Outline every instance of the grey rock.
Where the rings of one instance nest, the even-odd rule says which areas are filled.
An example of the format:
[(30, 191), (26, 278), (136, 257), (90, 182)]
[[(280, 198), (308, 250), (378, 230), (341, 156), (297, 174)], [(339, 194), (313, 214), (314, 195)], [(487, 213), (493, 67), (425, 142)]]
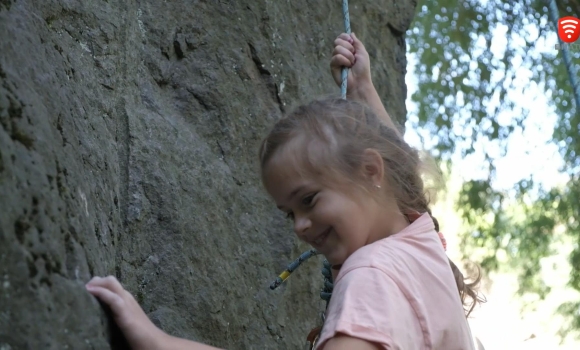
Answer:
[[(91, 276), (114, 274), (132, 292), (155, 323), (169, 333), (230, 349), (303, 349), (308, 331), (317, 325), (325, 303), (318, 296), (322, 287), (321, 260), (316, 258), (298, 271), (279, 290), (271, 291), (269, 285), (285, 265), (307, 248), (293, 237), (292, 229), (263, 191), (257, 171), (257, 147), (270, 126), (290, 107), (313, 97), (340, 93), (330, 76), (328, 65), (335, 36), (344, 30), (340, 1), (270, 1), (187, 1), (0, 0), (0, 349), (96, 349), (120, 348), (114, 329), (99, 303), (83, 287)], [(373, 61), (374, 80), (389, 111), (402, 123), (405, 117), (405, 32), (411, 23), (416, 1), (351, 1), (352, 28), (367, 45)]]

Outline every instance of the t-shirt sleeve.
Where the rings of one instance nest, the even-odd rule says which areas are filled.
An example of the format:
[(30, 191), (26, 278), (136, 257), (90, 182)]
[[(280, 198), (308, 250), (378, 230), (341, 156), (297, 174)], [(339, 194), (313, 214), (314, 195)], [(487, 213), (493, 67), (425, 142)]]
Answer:
[(419, 350), (424, 348), (424, 337), (416, 313), (399, 287), (387, 274), (377, 268), (367, 267), (360, 267), (347, 272), (335, 285), (322, 332), (316, 347), (317, 350), (322, 350), (327, 341), (340, 333), (349, 336), (365, 340), (379, 345), (381, 349), (390, 349)]

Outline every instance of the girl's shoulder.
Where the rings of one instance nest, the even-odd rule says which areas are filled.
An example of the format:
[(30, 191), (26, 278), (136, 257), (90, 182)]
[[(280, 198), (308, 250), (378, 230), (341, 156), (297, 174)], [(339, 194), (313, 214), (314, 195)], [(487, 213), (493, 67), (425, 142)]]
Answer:
[(405, 276), (410, 273), (416, 276), (420, 275), (427, 267), (437, 266), (446, 271), (449, 269), (448, 260), (440, 238), (434, 227), (430, 215), (424, 214), (410, 225), (398, 233), (362, 247), (353, 253), (344, 263), (336, 279), (336, 283), (347, 274), (360, 272), (362, 268), (374, 268), (379, 270), (395, 279), (399, 276)]

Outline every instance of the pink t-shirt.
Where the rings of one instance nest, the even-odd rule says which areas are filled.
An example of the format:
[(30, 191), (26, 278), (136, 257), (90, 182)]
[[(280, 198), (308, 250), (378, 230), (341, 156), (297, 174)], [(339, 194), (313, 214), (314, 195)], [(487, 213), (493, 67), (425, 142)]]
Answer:
[(474, 346), (470, 330), (463, 309), (452, 272), (445, 251), (429, 214), (423, 214), (408, 227), (396, 234), (363, 247), (352, 254), (344, 263), (336, 279), (332, 296), (326, 315), (326, 320), (316, 348), (322, 350), (326, 342), (339, 333), (380, 344), (381, 349), (420, 350), (473, 350)]

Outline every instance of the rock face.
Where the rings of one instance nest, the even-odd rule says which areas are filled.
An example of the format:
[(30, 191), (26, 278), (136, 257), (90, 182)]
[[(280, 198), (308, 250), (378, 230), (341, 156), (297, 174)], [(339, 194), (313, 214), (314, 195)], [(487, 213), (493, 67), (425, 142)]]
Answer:
[[(169, 333), (230, 349), (303, 349), (307, 332), (317, 324), (324, 305), (318, 295), (322, 282), (320, 258), (306, 264), (280, 290), (270, 291), (268, 286), (290, 261), (307, 248), (295, 239), (290, 225), (264, 193), (257, 173), (257, 147), (270, 126), (291, 106), (317, 96), (339, 93), (327, 69), (335, 36), (344, 30), (340, 1), (323, 0), (158, 1), (150, 0), (0, 0), (0, 349), (94, 349), (123, 348), (102, 307), (83, 289), (90, 276), (113, 274), (133, 293), (154, 322)], [(400, 122), (404, 120), (406, 90), (404, 79), (406, 67), (404, 34), (411, 21), (416, 1), (350, 1), (352, 28), (366, 44), (372, 57), (374, 80), (389, 110)]]

